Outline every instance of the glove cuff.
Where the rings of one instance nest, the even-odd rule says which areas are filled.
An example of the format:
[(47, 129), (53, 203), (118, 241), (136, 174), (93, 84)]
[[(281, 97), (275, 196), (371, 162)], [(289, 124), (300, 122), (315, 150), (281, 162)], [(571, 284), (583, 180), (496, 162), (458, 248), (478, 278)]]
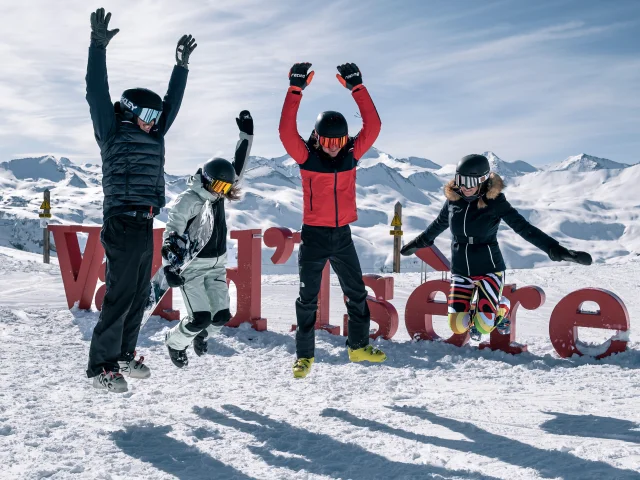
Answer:
[(301, 95), (302, 93), (302, 88), (297, 86), (293, 86), (293, 85), (289, 87), (287, 91), (288, 93), (292, 93)]

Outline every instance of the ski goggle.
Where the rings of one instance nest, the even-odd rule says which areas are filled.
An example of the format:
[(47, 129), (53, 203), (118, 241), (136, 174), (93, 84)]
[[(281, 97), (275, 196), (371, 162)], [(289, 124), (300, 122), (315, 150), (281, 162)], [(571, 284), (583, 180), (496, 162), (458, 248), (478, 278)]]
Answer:
[(489, 178), (489, 172), (487, 174), (479, 177), (475, 176), (467, 176), (456, 174), (455, 177), (455, 185), (459, 187), (472, 188), (479, 186)]
[(156, 125), (161, 114), (163, 111), (150, 108), (142, 107), (137, 106), (125, 97), (123, 96), (121, 99), (121, 103), (125, 106), (137, 117), (141, 120), (146, 123), (150, 123), (154, 120)]
[(318, 141), (320, 144), (322, 146), (329, 149), (340, 148), (344, 147), (348, 141), (348, 136), (344, 136), (335, 138), (318, 136)]
[(214, 180), (209, 183), (208, 188), (210, 191), (218, 194), (225, 195), (230, 191), (233, 185), (232, 183), (227, 182), (220, 180)]
[(155, 124), (157, 124), (158, 120), (161, 115), (162, 111), (157, 110), (148, 108), (141, 108), (139, 109), (133, 110), (133, 113), (144, 122), (148, 124), (154, 121)]

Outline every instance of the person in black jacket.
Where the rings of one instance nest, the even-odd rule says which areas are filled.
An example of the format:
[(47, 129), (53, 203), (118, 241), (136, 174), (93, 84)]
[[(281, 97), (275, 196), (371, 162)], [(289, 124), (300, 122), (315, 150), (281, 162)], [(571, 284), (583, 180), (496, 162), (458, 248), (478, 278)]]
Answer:
[[(501, 333), (509, 333), (509, 323), (506, 315), (509, 306), (502, 295), (505, 265), (497, 240), (497, 232), (502, 219), (519, 235), (549, 255), (552, 261), (566, 260), (589, 265), (592, 260), (588, 253), (568, 250), (557, 241), (529, 223), (507, 200), (502, 192), (504, 184), (500, 176), (491, 172), (488, 159), (482, 155), (473, 154), (464, 157), (457, 165), (455, 178), (444, 186), (446, 201), (438, 216), (423, 233), (405, 245), (400, 252), (404, 255), (411, 255), (419, 249), (432, 246), (435, 238), (447, 228), (451, 229), (452, 236), (451, 251), (451, 288), (448, 300), (449, 323), (454, 333), (464, 333), (471, 329), (472, 337), (477, 339), (483, 334), (487, 334), (497, 327)], [(473, 319), (469, 314), (472, 308), (474, 293), (477, 297)]]
[(164, 179), (164, 137), (175, 119), (181, 104), (187, 80), (189, 57), (197, 45), (190, 35), (185, 35), (179, 40), (176, 52), (176, 62), (164, 100), (150, 90), (139, 88), (126, 90), (118, 103), (113, 104), (109, 92), (106, 64), (106, 47), (119, 30), (107, 30), (111, 15), (101, 8), (91, 14), (91, 37), (86, 79), (87, 97), (96, 140), (101, 150), (104, 199), (101, 239), (106, 255), (106, 289), (100, 318), (94, 329), (90, 348), (87, 375), (95, 387), (115, 392), (127, 391), (127, 384), (122, 374), (135, 378), (148, 378), (151, 370), (143, 363), (144, 357), (136, 358), (135, 350), (143, 312), (149, 296), (153, 248), (153, 218), (165, 204)]

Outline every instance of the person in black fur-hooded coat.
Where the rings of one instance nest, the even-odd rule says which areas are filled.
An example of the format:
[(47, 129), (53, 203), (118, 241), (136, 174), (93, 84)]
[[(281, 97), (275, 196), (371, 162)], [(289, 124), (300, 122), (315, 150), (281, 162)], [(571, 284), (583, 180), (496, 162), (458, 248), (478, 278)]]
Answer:
[(506, 266), (498, 244), (497, 233), (502, 219), (520, 236), (543, 251), (554, 261), (571, 261), (589, 266), (593, 260), (588, 253), (568, 250), (557, 241), (529, 223), (507, 200), (503, 192), (504, 182), (499, 175), (491, 171), (488, 159), (482, 155), (473, 154), (464, 157), (457, 165), (455, 178), (443, 186), (446, 200), (437, 218), (417, 237), (405, 245), (400, 252), (404, 255), (411, 255), (419, 249), (432, 246), (437, 236), (450, 227), (452, 235), (451, 252), (451, 286), (448, 302), (448, 314), (450, 326), (454, 333), (464, 333), (471, 330), (472, 338), (478, 338), (483, 334), (489, 334), (495, 327), (505, 334), (510, 332), (508, 316), (509, 302), (502, 295)]

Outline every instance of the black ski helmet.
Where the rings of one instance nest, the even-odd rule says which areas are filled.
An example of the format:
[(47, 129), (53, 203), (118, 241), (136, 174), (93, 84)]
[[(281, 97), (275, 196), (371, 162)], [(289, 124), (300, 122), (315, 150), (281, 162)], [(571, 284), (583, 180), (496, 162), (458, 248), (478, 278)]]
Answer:
[(234, 166), (227, 159), (217, 157), (207, 161), (203, 166), (201, 170), (201, 175), (203, 186), (209, 191), (213, 193), (222, 193), (226, 194), (236, 181), (236, 174)]
[(320, 137), (331, 138), (339, 138), (348, 136), (348, 128), (347, 121), (341, 113), (334, 111), (325, 111), (318, 115), (315, 125), (316, 134)]
[(490, 170), (490, 165), (488, 160), (484, 155), (474, 154), (463, 157), (458, 163), (456, 169), (455, 182), (456, 186), (461, 187), (472, 188), (480, 185), (489, 178)]
[(120, 105), (124, 110), (132, 113), (143, 121), (149, 123), (153, 120), (157, 121), (163, 108), (163, 103), (161, 97), (154, 92), (144, 88), (135, 88), (125, 90), (121, 96)]

